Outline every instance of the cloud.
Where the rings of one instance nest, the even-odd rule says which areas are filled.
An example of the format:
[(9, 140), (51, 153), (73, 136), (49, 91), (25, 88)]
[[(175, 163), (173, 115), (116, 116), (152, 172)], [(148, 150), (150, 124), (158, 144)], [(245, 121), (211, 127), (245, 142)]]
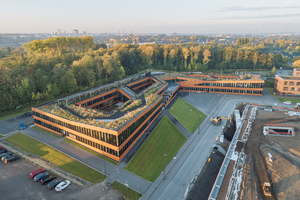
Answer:
[(218, 11), (222, 12), (237, 11), (256, 11), (267, 10), (271, 10), (288, 9), (299, 9), (300, 7), (300, 6), (270, 6), (254, 7), (245, 7), (237, 6), (234, 6), (230, 7), (225, 7)]

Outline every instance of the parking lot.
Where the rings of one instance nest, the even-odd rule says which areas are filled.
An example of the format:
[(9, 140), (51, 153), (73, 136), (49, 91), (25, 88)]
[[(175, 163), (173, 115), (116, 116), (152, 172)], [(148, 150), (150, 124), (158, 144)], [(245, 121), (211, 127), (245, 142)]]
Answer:
[(72, 185), (64, 190), (63, 192), (57, 192), (53, 190), (48, 190), (46, 185), (40, 185), (40, 183), (35, 182), (29, 177), (29, 173), (39, 167), (24, 159), (20, 159), (9, 164), (5, 164), (4, 162), (0, 161), (0, 189), (1, 199), (32, 199), (73, 199), (68, 197), (68, 196), (78, 190), (80, 186)]

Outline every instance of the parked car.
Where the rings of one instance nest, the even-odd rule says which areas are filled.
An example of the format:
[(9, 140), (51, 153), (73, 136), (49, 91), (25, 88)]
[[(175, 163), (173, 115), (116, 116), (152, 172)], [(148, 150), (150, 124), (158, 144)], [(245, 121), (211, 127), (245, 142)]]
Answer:
[(4, 161), (6, 164), (19, 159), (20, 157), (17, 155), (11, 155), (7, 157), (4, 159)]
[(45, 172), (43, 172), (35, 176), (33, 180), (36, 182), (37, 182), (42, 178), (49, 175), (49, 173)]
[(50, 183), (49, 182), (47, 186), (49, 190), (51, 190), (55, 188), (58, 184), (62, 182), (62, 180), (60, 179), (56, 179), (52, 180)]
[(44, 178), (40, 179), (40, 180), (41, 185), (45, 185), (44, 184), (49, 182), (56, 178), (56, 176), (54, 175), (50, 175), (46, 178)]
[(37, 175), (43, 172), (45, 172), (45, 169), (41, 168), (39, 169), (37, 169), (31, 172), (29, 175), (30, 178), (33, 178)]
[(42, 182), (50, 176), (50, 174), (47, 175), (39, 179), (38, 182), (42, 183), (40, 182)]
[(3, 157), (13, 154), (10, 152), (3, 152), (5, 153), (0, 153), (0, 158), (2, 161), (2, 157)]
[(1, 161), (3, 161), (4, 162), (6, 158), (11, 156), (13, 154), (9, 153), (11, 154), (8, 154), (4, 156), (2, 156)]
[(0, 148), (1, 149), (2, 149), (1, 145)]
[(291, 104), (291, 101), (285, 101), (284, 104)]
[(55, 189), (56, 191), (60, 192), (64, 191), (62, 190), (71, 185), (71, 182), (68, 180), (64, 180), (66, 181), (63, 181), (56, 186)]
[(8, 151), (4, 148), (2, 148), (1, 150), (0, 148), (0, 153), (4, 153)]
[(22, 130), (26, 128), (26, 125), (23, 123), (20, 124), (20, 129)]
[(32, 114), (32, 112), (27, 112), (23, 114), (26, 116), (31, 116)]

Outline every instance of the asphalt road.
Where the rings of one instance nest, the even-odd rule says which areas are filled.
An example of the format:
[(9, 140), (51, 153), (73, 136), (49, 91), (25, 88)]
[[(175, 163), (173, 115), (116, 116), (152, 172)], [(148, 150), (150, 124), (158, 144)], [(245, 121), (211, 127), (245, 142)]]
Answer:
[(30, 116), (28, 117), (23, 114), (3, 121), (0, 121), (0, 134), (5, 135), (6, 135), (15, 130), (20, 130), (20, 123), (23, 123), (28, 126), (28, 125), (34, 121), (32, 116)]

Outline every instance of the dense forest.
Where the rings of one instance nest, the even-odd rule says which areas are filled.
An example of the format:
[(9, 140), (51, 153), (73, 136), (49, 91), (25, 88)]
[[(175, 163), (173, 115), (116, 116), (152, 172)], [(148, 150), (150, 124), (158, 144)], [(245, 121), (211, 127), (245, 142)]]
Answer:
[(55, 37), (43, 40), (37, 40), (24, 44), (22, 48), (11, 49), (7, 48), (0, 51), (0, 112), (4, 112), (10, 110), (26, 106), (32, 105), (41, 101), (55, 98), (101, 85), (114, 81), (150, 68), (159, 70), (180, 71), (200, 71), (204, 72), (216, 70), (223, 73), (228, 73), (237, 69), (246, 70), (271, 69), (275, 66), (276, 68), (283, 67), (288, 67), (288, 60), (280, 54), (264, 53), (264, 48), (261, 44), (255, 45), (251, 44), (247, 38), (241, 39), (234, 45), (226, 45), (216, 44), (212, 41), (205, 45), (200, 45), (196, 43), (190, 43), (178, 45), (173, 44), (161, 45), (154, 44), (142, 45), (138, 45), (124, 44), (107, 49), (105, 45), (95, 44), (92, 37), (86, 36), (84, 37)]

